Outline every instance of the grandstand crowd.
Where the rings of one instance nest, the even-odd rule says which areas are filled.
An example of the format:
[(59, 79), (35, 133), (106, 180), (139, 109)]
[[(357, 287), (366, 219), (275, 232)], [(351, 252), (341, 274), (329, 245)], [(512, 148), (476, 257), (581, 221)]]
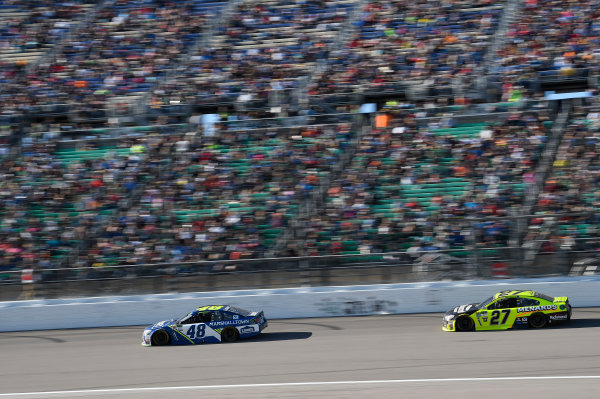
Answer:
[[(468, 256), (468, 249), (519, 246), (550, 252), (560, 249), (597, 250), (597, 246), (600, 108), (595, 98), (599, 68), (600, 3), (596, 1), (525, 0), (341, 1), (313, 0), (184, 0), (26, 1), (0, 0), (0, 273), (28, 268), (44, 269), (288, 257), (448, 251), (458, 258)], [(545, 100), (544, 82), (585, 79), (587, 96), (569, 111), (565, 102), (556, 107)], [(319, 99), (340, 94), (357, 96), (358, 101), (321, 104)], [(565, 126), (557, 126), (556, 117), (567, 108)], [(366, 99), (366, 93), (388, 93), (385, 99)], [(377, 101), (377, 110), (363, 111), (361, 104)], [(170, 112), (188, 104), (184, 114)], [(469, 99), (469, 91), (486, 93)], [(259, 99), (261, 108), (252, 108), (252, 101)]]

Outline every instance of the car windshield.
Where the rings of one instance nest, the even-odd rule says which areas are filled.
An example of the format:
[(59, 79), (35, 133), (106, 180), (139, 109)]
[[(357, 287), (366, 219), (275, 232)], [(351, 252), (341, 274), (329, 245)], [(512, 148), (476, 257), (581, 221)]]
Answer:
[(491, 303), (494, 299), (494, 297), (491, 297), (489, 298), (477, 305), (478, 308), (481, 309), (485, 307)]
[(180, 317), (180, 318), (176, 320), (176, 324), (182, 324), (182, 321), (190, 316), (192, 312), (191, 312), (189, 313), (188, 313), (182, 317)]

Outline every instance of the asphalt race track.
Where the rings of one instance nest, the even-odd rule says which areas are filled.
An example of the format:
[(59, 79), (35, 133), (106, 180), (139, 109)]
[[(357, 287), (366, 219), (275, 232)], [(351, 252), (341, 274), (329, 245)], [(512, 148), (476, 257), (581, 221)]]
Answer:
[(600, 308), (575, 310), (571, 324), (554, 328), (492, 332), (450, 333), (441, 332), (441, 314), (400, 315), (271, 321), (262, 337), (230, 344), (171, 347), (144, 347), (140, 345), (142, 327), (136, 327), (0, 333), (0, 398), (196, 398), (210, 396), (222, 398), (350, 398), (370, 396), (380, 398), (498, 398), (515, 397), (574, 398), (600, 398)]

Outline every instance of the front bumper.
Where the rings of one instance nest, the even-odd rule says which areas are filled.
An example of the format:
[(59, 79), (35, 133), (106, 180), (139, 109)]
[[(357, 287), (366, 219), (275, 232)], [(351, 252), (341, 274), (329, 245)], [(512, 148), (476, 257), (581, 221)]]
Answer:
[(445, 319), (443, 320), (442, 329), (443, 331), (454, 332), (455, 330), (455, 320), (445, 320)]
[(142, 340), (141, 345), (144, 346), (151, 346), (151, 331), (145, 329), (142, 335)]

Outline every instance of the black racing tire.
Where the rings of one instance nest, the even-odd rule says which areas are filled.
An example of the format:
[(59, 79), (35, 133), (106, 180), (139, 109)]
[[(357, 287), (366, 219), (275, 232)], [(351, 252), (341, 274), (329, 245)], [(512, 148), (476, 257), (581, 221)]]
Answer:
[(155, 346), (162, 346), (169, 345), (171, 342), (171, 338), (169, 334), (164, 330), (158, 330), (152, 334), (151, 341), (152, 345)]
[(534, 328), (541, 328), (545, 327), (548, 323), (548, 319), (546, 315), (542, 313), (535, 313), (528, 317), (528, 323), (529, 327)]
[(239, 339), (239, 333), (237, 329), (233, 327), (226, 327), (221, 333), (221, 341), (224, 342), (233, 342)]
[(458, 331), (472, 331), (475, 329), (475, 325), (473, 320), (470, 317), (466, 316), (459, 316), (455, 322), (455, 330)]

